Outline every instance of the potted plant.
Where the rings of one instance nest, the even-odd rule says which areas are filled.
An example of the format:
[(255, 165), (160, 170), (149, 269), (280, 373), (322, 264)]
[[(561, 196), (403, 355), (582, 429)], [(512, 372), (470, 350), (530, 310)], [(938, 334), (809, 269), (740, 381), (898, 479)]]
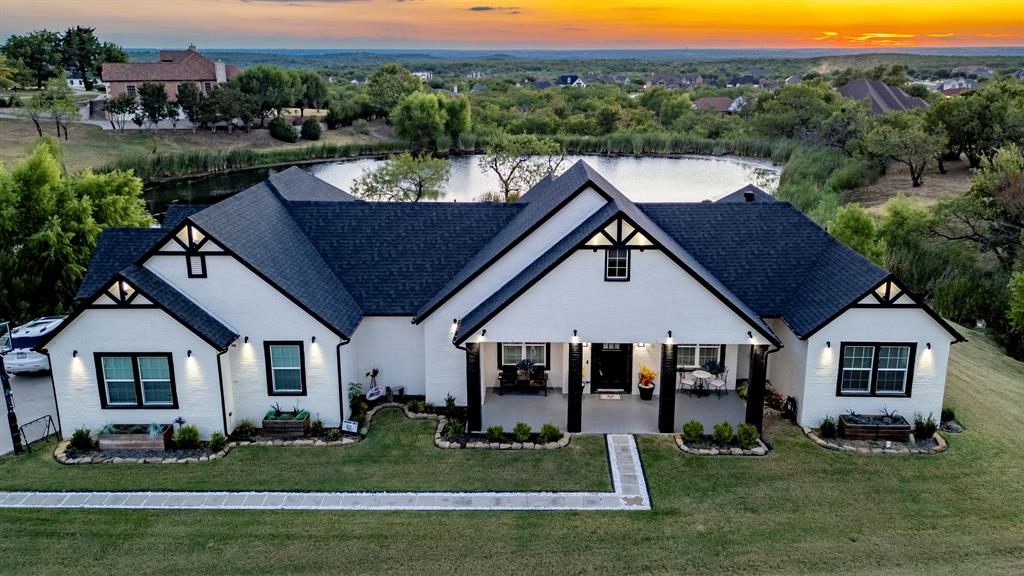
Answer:
[(652, 399), (655, 386), (654, 383), (656, 377), (656, 373), (645, 365), (642, 365), (638, 376), (639, 384), (638, 384), (641, 400), (650, 400)]
[(529, 380), (532, 371), (534, 367), (534, 362), (528, 359), (522, 359), (516, 364), (517, 372), (517, 380)]

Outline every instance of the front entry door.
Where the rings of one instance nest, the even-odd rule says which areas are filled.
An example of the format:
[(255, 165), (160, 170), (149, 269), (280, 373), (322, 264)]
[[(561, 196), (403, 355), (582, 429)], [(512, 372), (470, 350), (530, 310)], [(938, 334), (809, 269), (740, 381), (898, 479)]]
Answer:
[(632, 385), (632, 344), (594, 343), (592, 347), (591, 357), (592, 369), (591, 392), (608, 391), (631, 393)]

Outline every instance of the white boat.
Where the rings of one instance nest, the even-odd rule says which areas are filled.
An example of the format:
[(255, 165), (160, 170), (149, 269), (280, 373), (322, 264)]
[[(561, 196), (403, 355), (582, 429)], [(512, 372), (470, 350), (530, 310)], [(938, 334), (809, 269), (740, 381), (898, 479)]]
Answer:
[(65, 320), (66, 316), (50, 316), (36, 319), (14, 329), (10, 334), (9, 350), (3, 353), (5, 367), (8, 372), (13, 374), (35, 372), (45, 372), (51, 369), (46, 355), (34, 350), (35, 345), (46, 335), (53, 331)]

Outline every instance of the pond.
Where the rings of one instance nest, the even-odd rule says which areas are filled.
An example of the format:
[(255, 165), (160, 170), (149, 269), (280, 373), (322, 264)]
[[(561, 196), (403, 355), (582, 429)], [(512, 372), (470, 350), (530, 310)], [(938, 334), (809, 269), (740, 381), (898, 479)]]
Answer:
[[(778, 184), (780, 168), (768, 162), (748, 159), (689, 156), (671, 157), (625, 157), (574, 156), (566, 158), (565, 168), (582, 158), (631, 199), (638, 202), (692, 202), (717, 199), (748, 184), (754, 184), (773, 194)], [(260, 182), (277, 169), (254, 169), (244, 171), (189, 180), (179, 180), (146, 187), (145, 195), (151, 211), (162, 214), (169, 202), (210, 203)], [(497, 179), (479, 169), (477, 156), (461, 156), (452, 158), (452, 173), (445, 190), (444, 201), (473, 201), (483, 193), (497, 190)], [(335, 161), (301, 166), (334, 186), (348, 190), (361, 174), (379, 164), (381, 160), (362, 159), (350, 161)]]

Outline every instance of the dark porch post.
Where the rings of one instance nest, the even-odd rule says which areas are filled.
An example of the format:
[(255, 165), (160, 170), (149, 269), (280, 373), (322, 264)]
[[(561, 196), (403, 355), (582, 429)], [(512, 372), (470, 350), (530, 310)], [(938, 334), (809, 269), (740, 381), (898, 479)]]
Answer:
[(662, 344), (661, 351), (661, 373), (659, 389), (659, 404), (658, 423), (659, 433), (670, 433), (674, 431), (675, 388), (676, 366), (676, 346), (669, 344)]
[(746, 409), (746, 422), (755, 425), (760, 433), (762, 429), (764, 400), (766, 381), (766, 365), (768, 345), (752, 345), (751, 349), (750, 362), (750, 371)]
[(470, 431), (480, 431), (482, 427), (481, 367), (480, 352), (480, 345), (476, 343), (467, 343), (465, 347), (466, 353), (467, 408), (468, 416), (468, 427)]
[(567, 431), (574, 433), (581, 431), (582, 424), (583, 364), (583, 348), (581, 343), (569, 343), (569, 362), (568, 385), (569, 389), (568, 404)]

